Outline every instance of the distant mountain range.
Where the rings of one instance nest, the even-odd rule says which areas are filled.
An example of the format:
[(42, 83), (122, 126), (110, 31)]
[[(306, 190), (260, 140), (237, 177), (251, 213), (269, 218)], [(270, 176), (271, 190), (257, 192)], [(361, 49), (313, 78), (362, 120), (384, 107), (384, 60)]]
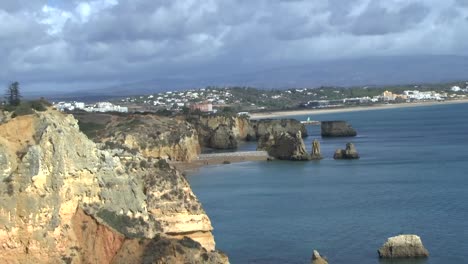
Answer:
[(271, 89), (329, 86), (341, 86), (345, 87), (358, 86), (376, 86), (406, 84), (439, 83), (455, 81), (468, 80), (468, 57), (460, 56), (396, 56), (392, 57), (373, 57), (354, 59), (324, 61), (301, 65), (279, 67), (246, 72), (239, 74), (227, 74), (211, 76), (207, 73), (203, 76), (192, 77), (187, 73), (184, 78), (178, 77), (157, 78), (137, 82), (122, 84), (117, 86), (60, 95), (64, 97), (87, 96), (101, 97), (110, 96), (121, 96), (147, 94), (161, 91), (197, 88), (208, 86), (247, 86)]

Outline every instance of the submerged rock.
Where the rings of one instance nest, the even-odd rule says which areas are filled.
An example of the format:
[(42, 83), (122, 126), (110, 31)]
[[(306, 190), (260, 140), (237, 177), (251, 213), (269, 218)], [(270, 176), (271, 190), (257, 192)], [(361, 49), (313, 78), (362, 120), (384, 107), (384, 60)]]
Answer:
[(415, 235), (401, 235), (397, 236), (388, 238), (387, 242), (378, 250), (379, 256), (381, 258), (407, 258), (428, 257), (429, 253), (423, 245), (421, 240), (419, 236)]
[(282, 160), (303, 161), (310, 160), (310, 156), (306, 151), (304, 142), (300, 130), (294, 135), (289, 134), (291, 133), (284, 132), (277, 134), (268, 134), (260, 138), (258, 144), (257, 150), (263, 150), (267, 151), (269, 155), (277, 159)]
[(321, 133), (322, 137), (353, 137), (357, 135), (357, 132), (345, 121), (322, 121), (321, 124)]
[(338, 149), (336, 150), (334, 155), (334, 159), (359, 159), (360, 157), (353, 143), (347, 143), (346, 145), (346, 149)]
[(311, 263), (314, 264), (328, 264), (327, 260), (320, 255), (318, 251), (314, 250), (312, 255), (312, 259)]

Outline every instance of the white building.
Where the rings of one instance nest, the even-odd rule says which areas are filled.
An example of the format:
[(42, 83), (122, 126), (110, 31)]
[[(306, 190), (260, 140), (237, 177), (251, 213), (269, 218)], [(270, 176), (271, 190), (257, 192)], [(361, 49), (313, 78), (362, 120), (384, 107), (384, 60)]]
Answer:
[(462, 90), (459, 86), (453, 86), (453, 88), (452, 86), (450, 90), (454, 92), (458, 92)]

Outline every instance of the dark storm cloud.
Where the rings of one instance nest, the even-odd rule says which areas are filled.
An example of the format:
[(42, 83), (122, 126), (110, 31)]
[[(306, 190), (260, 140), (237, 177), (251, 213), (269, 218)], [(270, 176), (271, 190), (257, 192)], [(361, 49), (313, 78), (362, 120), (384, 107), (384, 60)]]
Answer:
[(406, 31), (424, 20), (431, 10), (428, 7), (420, 3), (412, 3), (392, 12), (386, 8), (381, 6), (379, 2), (372, 2), (361, 15), (356, 18), (351, 28), (351, 32), (356, 35), (383, 35), (391, 33)]
[(16, 78), (39, 86), (45, 83), (58, 82), (57, 87), (77, 87), (126, 82), (153, 78), (159, 76), (177, 76), (194, 74), (201, 72), (218, 75), (323, 59), (377, 55), (400, 55), (417, 53), (440, 54), (466, 54), (466, 46), (462, 40), (467, 32), (468, 0), (409, 0), (327, 0), (320, 1), (292, 0), (171, 0), (80, 0), (30, 1), (2, 0), (0, 4), (0, 54), (5, 60), (4, 70), (0, 74), (0, 83)]

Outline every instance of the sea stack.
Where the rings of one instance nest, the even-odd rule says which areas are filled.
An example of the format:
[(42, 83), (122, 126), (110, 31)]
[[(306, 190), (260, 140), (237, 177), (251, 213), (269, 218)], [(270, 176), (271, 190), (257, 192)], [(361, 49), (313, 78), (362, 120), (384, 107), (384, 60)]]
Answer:
[(317, 139), (314, 139), (312, 143), (311, 160), (319, 160), (323, 159), (322, 154), (321, 156), (320, 143)]
[(321, 133), (322, 137), (353, 137), (357, 135), (357, 134), (356, 130), (352, 128), (350, 124), (349, 124), (345, 121), (322, 121), (321, 124)]
[(286, 132), (271, 134), (267, 134), (263, 136), (259, 139), (258, 144), (257, 150), (263, 150), (267, 151), (269, 155), (277, 159), (281, 160), (304, 161), (310, 160), (310, 156), (306, 151), (304, 142), (300, 131), (297, 131), (296, 135)]
[(419, 236), (415, 235), (401, 235), (397, 236), (388, 238), (387, 242), (378, 250), (379, 256), (381, 258), (420, 258), (429, 256), (428, 250), (424, 247), (422, 242)]
[(314, 250), (312, 255), (312, 259), (311, 263), (314, 264), (328, 264), (327, 260), (323, 258), (317, 250)]
[(338, 149), (336, 150), (334, 155), (334, 159), (359, 159), (360, 157), (360, 156), (355, 147), (353, 143), (347, 143), (346, 145), (346, 149)]

